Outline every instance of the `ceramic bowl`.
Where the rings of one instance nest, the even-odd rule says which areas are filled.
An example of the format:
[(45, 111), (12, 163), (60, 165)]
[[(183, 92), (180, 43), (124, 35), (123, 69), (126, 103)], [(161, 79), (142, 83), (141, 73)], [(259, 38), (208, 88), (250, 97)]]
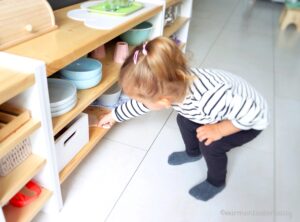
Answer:
[(77, 101), (77, 99), (73, 101), (73, 102), (63, 109), (60, 109), (56, 111), (52, 111), (51, 109), (51, 115), (52, 117), (56, 117), (64, 114), (68, 112), (73, 109), (76, 105)]
[(109, 107), (114, 106), (119, 100), (120, 95), (121, 93), (121, 89), (117, 83), (110, 88), (102, 95), (97, 99), (97, 102), (101, 105)]
[(91, 88), (99, 84), (102, 78), (102, 73), (99, 74), (89, 79), (85, 80), (68, 80), (72, 82), (73, 82), (77, 89), (86, 89)]
[(68, 108), (69, 107), (74, 105), (75, 102), (75, 105), (77, 101), (77, 97), (74, 97), (74, 98), (66, 103), (59, 106), (53, 107), (51, 107), (51, 111), (52, 113), (59, 112), (62, 110), (64, 110)]
[(141, 23), (135, 27), (120, 35), (120, 38), (124, 41), (128, 43), (130, 45), (139, 45), (149, 39), (151, 33), (153, 28), (153, 25), (149, 22), (146, 21)]
[(99, 75), (99, 73), (102, 73), (102, 65), (98, 60), (90, 58), (80, 58), (74, 62), (64, 68), (60, 71), (61, 74), (64, 78), (77, 81), (82, 80), (87, 80)]
[(50, 107), (53, 108), (58, 107), (67, 103), (71, 101), (75, 98), (76, 98), (77, 94), (76, 86), (71, 81), (60, 79), (53, 78), (49, 78), (47, 79), (48, 83), (48, 89), (49, 93)]

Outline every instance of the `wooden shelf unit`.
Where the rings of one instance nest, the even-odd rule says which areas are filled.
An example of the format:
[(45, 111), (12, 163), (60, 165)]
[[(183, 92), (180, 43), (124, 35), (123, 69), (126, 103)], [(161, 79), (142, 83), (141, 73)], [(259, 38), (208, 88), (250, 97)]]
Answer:
[(44, 61), (46, 63), (47, 75), (49, 76), (58, 71), (67, 65), (92, 51), (93, 50), (118, 36), (141, 22), (149, 19), (164, 9), (162, 5), (158, 5), (139, 15), (131, 19), (127, 22), (111, 30), (98, 30), (87, 27), (81, 22), (70, 19), (67, 16), (67, 11), (80, 8), (80, 3), (57, 10), (54, 13), (58, 29), (38, 37), (5, 50), (5, 52), (11, 53), (37, 59)]
[[(54, 13), (58, 29), (5, 50), (5, 52), (23, 56), (40, 60), (45, 62), (46, 66), (47, 78), (67, 65), (87, 54), (98, 47), (108, 42), (143, 21), (148, 20), (160, 13), (163, 9), (163, 5), (157, 5), (141, 14), (136, 16), (125, 23), (111, 30), (97, 30), (86, 27), (82, 22), (72, 20), (67, 17), (67, 11), (80, 8), (80, 3), (55, 11)], [(103, 79), (99, 85), (90, 89), (78, 91), (78, 102), (75, 108), (64, 115), (52, 119), (53, 134), (55, 135), (68, 124), (92, 102), (118, 80), (118, 73), (121, 65), (112, 63), (112, 57), (108, 57), (102, 61), (103, 67)], [(0, 190), (0, 204), (2, 206), (33, 177), (37, 174), (47, 160), (33, 154), (6, 177), (0, 178), (1, 189)], [(36, 201), (25, 208), (17, 209), (9, 205), (2, 208), (7, 222), (13, 221), (16, 222), (30, 221), (47, 201), (52, 193), (45, 189), (42, 194)], [(59, 174), (60, 183), (62, 183), (89, 153), (110, 129), (94, 128), (89, 128), (90, 134), (90, 140)], [(13, 146), (12, 141), (6, 145), (6, 151), (0, 151), (0, 154), (8, 153), (9, 147)], [(62, 197), (53, 190), (56, 200)], [(53, 157), (49, 156), (51, 163)], [(0, 94), (2, 97), (2, 92), (0, 89)], [(158, 24), (155, 17), (154, 21)]]
[(65, 166), (63, 170), (59, 173), (60, 183), (63, 183), (67, 178), (76, 168), (80, 163), (92, 150), (96, 145), (102, 138), (110, 129), (106, 129), (94, 127), (90, 127), (89, 132), (89, 143), (83, 147), (79, 153)]
[(36, 175), (45, 164), (46, 160), (37, 155), (33, 154), (32, 154), (22, 163), (18, 166), (11, 172), (7, 175), (3, 177), (0, 177), (0, 182), (1, 186), (0, 193), (0, 205), (1, 207), (9, 201), (26, 183)]
[(31, 119), (23, 125), (12, 134), (8, 137), (2, 142), (0, 144), (0, 159), (4, 156), (18, 144), (23, 141), (26, 137), (30, 136), (34, 131), (38, 129), (41, 125), (40, 121), (39, 121), (32, 119)]
[(181, 4), (183, 0), (166, 0), (166, 9), (172, 6), (176, 5)]
[(39, 197), (35, 200), (30, 205), (20, 208), (15, 207), (9, 204), (3, 208), (4, 214), (7, 222), (30, 222), (34, 217), (41, 209), (44, 205), (50, 198), (52, 194), (53, 193), (44, 188), (42, 188), (42, 191)]
[(164, 28), (163, 36), (168, 37), (169, 37), (175, 33), (185, 24), (189, 21), (189, 18), (185, 17), (178, 17), (174, 22), (174, 23), (169, 26), (168, 26)]
[(35, 79), (33, 74), (29, 73), (23, 73), (16, 71), (8, 69), (2, 68), (0, 68), (0, 104), (1, 104), (17, 95), (21, 93), (31, 86), (35, 83)]

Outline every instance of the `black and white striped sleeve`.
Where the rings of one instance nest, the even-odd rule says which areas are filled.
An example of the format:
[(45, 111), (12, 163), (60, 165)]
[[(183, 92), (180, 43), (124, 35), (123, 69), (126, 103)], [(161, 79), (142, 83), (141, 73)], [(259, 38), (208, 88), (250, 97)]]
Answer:
[(114, 119), (118, 122), (120, 122), (131, 119), (132, 118), (140, 116), (150, 111), (145, 105), (135, 100), (132, 100), (132, 99), (112, 110), (112, 114)]
[(268, 126), (267, 110), (266, 103), (263, 103), (259, 104), (258, 101), (248, 98), (243, 98), (239, 96), (235, 96), (233, 106), (231, 111), (228, 116), (231, 121), (234, 126), (243, 130), (247, 130), (253, 128), (254, 128), (258, 130), (264, 129), (267, 124)]

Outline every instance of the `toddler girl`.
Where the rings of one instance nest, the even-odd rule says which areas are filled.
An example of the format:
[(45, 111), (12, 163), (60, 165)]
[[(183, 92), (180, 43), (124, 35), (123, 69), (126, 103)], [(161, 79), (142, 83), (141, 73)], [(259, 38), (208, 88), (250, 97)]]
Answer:
[(268, 112), (265, 100), (251, 85), (241, 78), (223, 70), (195, 68), (189, 68), (183, 54), (173, 41), (163, 37), (159, 37), (135, 48), (132, 53), (126, 60), (121, 68), (119, 82), (125, 93), (132, 99), (116, 108), (100, 120), (99, 125), (107, 128), (116, 121), (121, 122), (144, 114), (152, 110), (158, 110), (171, 107), (178, 112), (177, 121), (185, 146), (185, 151), (172, 153), (167, 160), (170, 165), (178, 165), (199, 160), (203, 155), (208, 168), (206, 180), (191, 188), (189, 192), (195, 198), (206, 201), (222, 191), (225, 186), (227, 167), (227, 152), (233, 148), (240, 146), (254, 139), (268, 124)]

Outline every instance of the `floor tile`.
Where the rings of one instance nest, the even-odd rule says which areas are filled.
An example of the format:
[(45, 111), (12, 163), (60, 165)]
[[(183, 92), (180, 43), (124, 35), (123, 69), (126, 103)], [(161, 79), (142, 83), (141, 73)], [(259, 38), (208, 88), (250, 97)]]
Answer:
[(272, 10), (270, 10), (270, 3), (266, 1), (241, 0), (235, 10), (227, 24), (225, 30), (237, 31), (242, 32), (249, 32), (258, 33), (262, 35), (267, 35), (271, 37), (273, 33), (273, 27)]
[[(205, 179), (207, 170), (204, 160), (179, 166), (169, 166), (167, 163), (167, 158), (170, 153), (176, 150), (181, 150), (183, 145), (179, 133), (176, 129), (165, 127), (149, 152), (135, 176), (118, 202), (107, 221), (110, 222), (116, 222), (121, 220), (121, 218), (127, 218), (130, 222), (147, 221), (165, 221), (180, 222), (186, 221), (193, 222), (205, 220), (206, 221), (233, 221), (230, 217), (222, 215), (222, 211), (268, 210), (272, 209), (272, 197), (273, 193), (272, 186), (273, 182), (272, 177), (272, 156), (262, 155), (260, 152), (249, 149), (238, 149), (229, 156), (230, 164), (229, 169), (231, 172), (229, 178), (228, 186), (224, 191), (209, 202), (204, 202), (196, 200), (188, 194), (188, 190), (196, 184)], [(262, 180), (262, 183), (253, 183), (256, 178)], [(265, 161), (269, 162), (271, 166), (265, 167)], [(272, 221), (270, 217), (260, 221)], [(240, 220), (245, 217), (236, 217), (236, 221)]]
[[(129, 147), (119, 143), (103, 139), (99, 144), (62, 185), (62, 191), (64, 202), (64, 206), (61, 212), (56, 216), (55, 221), (69, 221), (73, 220), (80, 221), (104, 221), (106, 217), (125, 188), (137, 168), (144, 157), (145, 151)], [(34, 222), (44, 222), (45, 215), (40, 215), (40, 221), (38, 216)]]
[(117, 124), (105, 137), (105, 138), (139, 148), (144, 150), (148, 150), (153, 141), (156, 137), (163, 126), (165, 122), (169, 116), (172, 110), (163, 110), (161, 111), (155, 111), (148, 113), (143, 116), (139, 117)]
[(204, 0), (200, 1), (194, 1), (193, 14), (193, 19), (205, 19), (218, 22), (224, 24), (229, 18), (237, 5), (239, 1), (237, 0), (229, 0), (225, 1), (221, 0), (214, 1), (208, 0)]
[(278, 216), (278, 221), (282, 222), (287, 221), (300, 221), (299, 205), (300, 181), (298, 170), (300, 166), (299, 158), (300, 154), (299, 146), (300, 140), (299, 136), (300, 124), (300, 119), (298, 118), (300, 107), (300, 100), (284, 99), (277, 99), (276, 126), (276, 166), (275, 170), (276, 174), (276, 209), (278, 213), (282, 212), (286, 212), (285, 214)]
[(250, 32), (246, 32), (224, 31), (220, 36), (206, 58), (203, 66), (208, 67), (214, 67), (223, 69), (249, 73), (254, 72), (273, 73), (273, 57), (272, 42), (270, 37)]
[(177, 113), (176, 111), (173, 111), (168, 120), (166, 123), (166, 126), (174, 128), (179, 130), (176, 119), (178, 114)]
[(207, 55), (209, 51), (218, 37), (223, 28), (224, 24), (214, 21), (208, 20), (210, 19), (201, 19), (197, 20), (192, 20), (190, 26), (190, 30), (194, 30), (190, 34), (188, 38), (187, 53), (186, 53), (189, 60), (191, 66), (196, 67), (200, 67), (202, 63)]

